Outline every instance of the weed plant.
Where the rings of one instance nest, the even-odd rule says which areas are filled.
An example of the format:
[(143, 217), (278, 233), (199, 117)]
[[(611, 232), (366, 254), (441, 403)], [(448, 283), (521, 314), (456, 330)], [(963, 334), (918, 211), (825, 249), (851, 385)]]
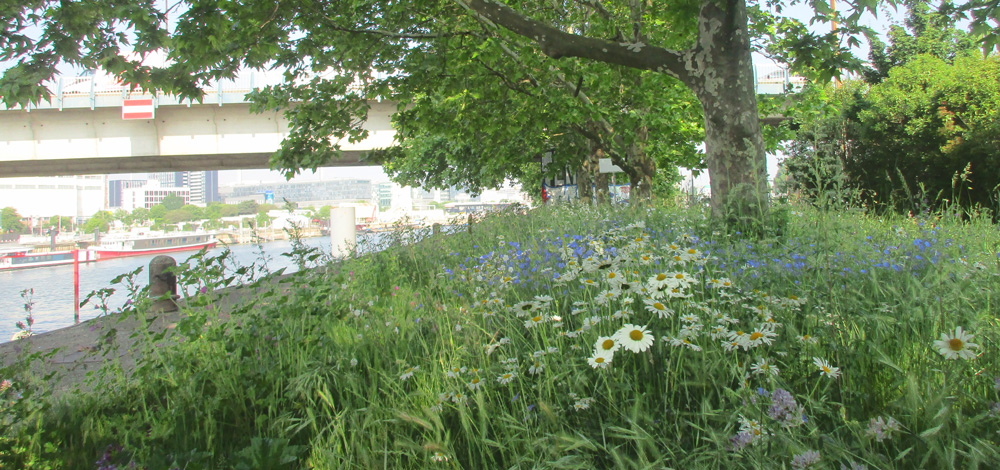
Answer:
[[(0, 459), (3, 468), (279, 469), (284, 468), (569, 468), (990, 468), (1000, 461), (1000, 360), (997, 355), (1000, 264), (997, 228), (986, 218), (876, 218), (859, 212), (788, 206), (781, 231), (753, 239), (714, 228), (702, 209), (554, 207), (502, 213), (478, 222), (474, 231), (446, 235), (398, 234), (391, 245), (332, 264), (326, 256), (299, 245), (291, 255), (309, 269), (280, 278), (203, 255), (183, 265), (179, 276), (187, 298), (185, 317), (170, 336), (142, 333), (136, 371), (94, 375), (94, 393), (52, 395), (31, 378), (31, 366), (2, 371)], [(233, 306), (212, 293), (242, 281), (253, 294)], [(145, 319), (148, 302), (140, 292), (122, 314)]]

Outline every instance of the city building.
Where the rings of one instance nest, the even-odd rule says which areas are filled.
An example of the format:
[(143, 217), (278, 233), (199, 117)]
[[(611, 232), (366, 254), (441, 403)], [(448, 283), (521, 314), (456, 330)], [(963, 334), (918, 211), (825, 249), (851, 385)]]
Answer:
[(218, 183), (218, 171), (187, 171), (175, 173), (175, 187), (186, 187), (190, 189), (191, 195), (191, 204), (200, 206), (204, 206), (212, 202), (217, 202), (221, 201)]
[(185, 204), (191, 204), (191, 199), (190, 190), (185, 187), (167, 187), (161, 186), (160, 182), (156, 180), (148, 180), (145, 185), (138, 187), (122, 189), (121, 208), (126, 211), (130, 212), (139, 207), (149, 209), (156, 205), (161, 203), (167, 196), (174, 195), (182, 198)]
[(234, 204), (247, 200), (253, 200), (259, 203), (265, 203), (265, 195), (272, 197), (275, 204), (281, 205), (286, 201), (318, 207), (328, 204), (334, 204), (340, 202), (370, 202), (373, 198), (373, 186), (371, 181), (363, 179), (339, 179), (337, 180), (306, 182), (284, 182), (243, 184), (221, 187), (219, 191), (224, 201), (228, 204)]
[(392, 194), (394, 183), (388, 182), (374, 184), (374, 199), (380, 210), (388, 210), (392, 205)]
[(14, 178), (0, 178), (0, 208), (13, 207), (24, 218), (46, 218), (54, 216), (67, 216), (75, 218), (77, 223), (105, 208), (106, 176), (90, 176), (40, 177)]
[(126, 189), (138, 188), (144, 186), (148, 180), (144, 179), (112, 179), (107, 182), (108, 189), (107, 192), (106, 209), (114, 209), (121, 208), (122, 204), (122, 191)]

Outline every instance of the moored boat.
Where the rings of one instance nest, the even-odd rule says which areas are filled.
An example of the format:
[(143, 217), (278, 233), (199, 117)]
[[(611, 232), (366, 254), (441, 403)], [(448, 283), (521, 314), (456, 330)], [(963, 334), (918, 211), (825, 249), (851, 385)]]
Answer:
[(213, 248), (218, 244), (213, 235), (204, 233), (176, 233), (172, 234), (113, 237), (104, 237), (97, 243), (86, 250), (96, 253), (96, 260), (103, 260), (123, 257), (170, 253), (174, 252), (199, 250), (205, 248)]
[(37, 252), (31, 247), (15, 247), (11, 248), (0, 248), (0, 271), (62, 265), (74, 263), (74, 252), (78, 257), (78, 261), (82, 263), (92, 262), (98, 259), (96, 254), (87, 250), (66, 250)]

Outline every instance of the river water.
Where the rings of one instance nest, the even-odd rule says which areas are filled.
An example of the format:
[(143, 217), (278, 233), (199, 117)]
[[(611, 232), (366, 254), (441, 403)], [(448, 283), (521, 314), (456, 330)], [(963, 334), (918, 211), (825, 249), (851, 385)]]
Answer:
[[(32, 297), (33, 330), (38, 333), (74, 325), (74, 310), (73, 265), (66, 265), (0, 272), (0, 342), (8, 341), (17, 330), (16, 323), (25, 319), (25, 302), (20, 293), (28, 289), (34, 289)], [(109, 306), (111, 310), (119, 309), (127, 300), (123, 285), (111, 286), (111, 281), (119, 275), (133, 271), (140, 266), (144, 268), (137, 278), (142, 286), (148, 284), (148, 264), (156, 256), (150, 255), (115, 259), (80, 265), (80, 294), (81, 302), (91, 291), (112, 286), (117, 290), (110, 298)], [(262, 256), (267, 258), (266, 267), (273, 272), (285, 266), (287, 274), (298, 269), (292, 258), (280, 255), (292, 251), (291, 241), (275, 241), (262, 244), (263, 251), (256, 245), (230, 245), (231, 260), (242, 267), (261, 260)], [(326, 255), (330, 250), (330, 237), (316, 237), (302, 240), (307, 246), (317, 248)], [(96, 317), (104, 313), (89, 303), (80, 309), (80, 321)], [(178, 252), (169, 254), (180, 263), (196, 252)], [(225, 249), (221, 246), (209, 251), (209, 255), (218, 255)]]

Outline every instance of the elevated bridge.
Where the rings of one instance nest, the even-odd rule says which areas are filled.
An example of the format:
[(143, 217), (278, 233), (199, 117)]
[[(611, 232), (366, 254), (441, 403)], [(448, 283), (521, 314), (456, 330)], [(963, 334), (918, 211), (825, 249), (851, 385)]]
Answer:
[[(234, 79), (219, 81), (208, 87), (202, 103), (179, 100), (173, 97), (133, 93), (109, 76), (58, 77), (51, 87), (53, 95), (49, 102), (26, 108), (9, 109), (0, 104), (0, 177), (49, 176), (146, 172), (269, 168), (269, 158), (288, 134), (289, 124), (280, 112), (251, 113), (246, 94), (255, 89), (282, 82), (280, 73), (248, 71)], [(347, 166), (368, 165), (361, 159), (367, 151), (393, 145), (395, 132), (389, 119), (397, 108), (394, 102), (372, 102), (365, 128), (370, 137), (358, 143), (341, 142), (342, 158), (329, 166)], [(758, 93), (777, 94), (802, 82), (782, 68), (758, 66), (755, 70)], [(151, 99), (156, 113), (149, 119), (123, 119), (122, 107), (127, 99)]]

